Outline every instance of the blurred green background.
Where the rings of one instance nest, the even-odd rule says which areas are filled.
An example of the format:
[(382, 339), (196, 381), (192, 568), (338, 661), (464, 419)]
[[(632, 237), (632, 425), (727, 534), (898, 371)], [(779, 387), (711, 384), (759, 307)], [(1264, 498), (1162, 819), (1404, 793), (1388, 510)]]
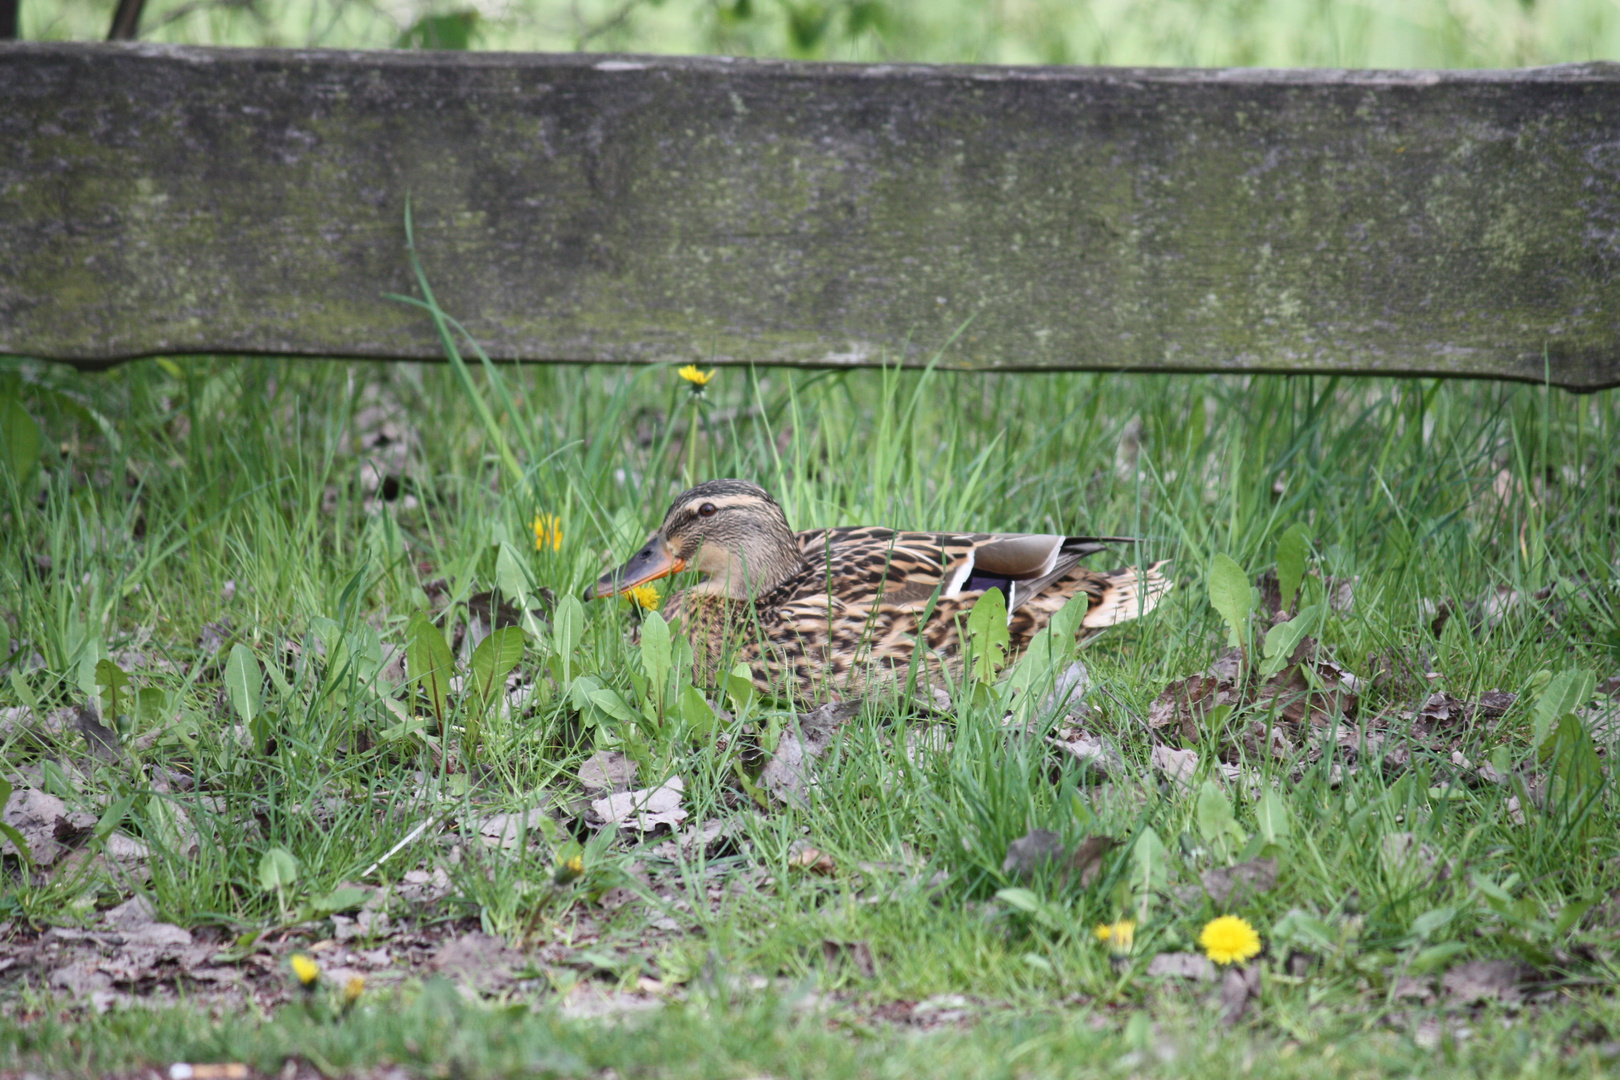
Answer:
[[(1616, 58), (1620, 53), (1620, 3), (1610, 0), (1020, 0), (480, 0), (149, 0), (141, 24), (143, 40), (198, 44), (357, 48), (414, 47), (735, 55), (833, 60), (1049, 64), (1424, 68), (1504, 67)], [(97, 40), (107, 35), (113, 0), (22, 0), (20, 27), (24, 39)]]

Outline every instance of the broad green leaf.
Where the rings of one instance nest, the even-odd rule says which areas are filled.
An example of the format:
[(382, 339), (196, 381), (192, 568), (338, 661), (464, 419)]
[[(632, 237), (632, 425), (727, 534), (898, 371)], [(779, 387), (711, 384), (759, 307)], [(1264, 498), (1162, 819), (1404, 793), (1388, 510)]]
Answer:
[(8, 621), (0, 617), (0, 665), (3, 665), (11, 656), (12, 650), (11, 638)]
[(169, 694), (163, 688), (147, 687), (139, 690), (135, 696), (135, 714), (138, 727), (144, 729), (162, 725), (170, 720)]
[(1039, 911), (1041, 906), (1039, 899), (1032, 891), (1025, 888), (1015, 887), (1000, 889), (996, 894), (996, 898), (1010, 907), (1029, 914), (1033, 914)]
[(1559, 718), (1552, 734), (1539, 748), (1538, 757), (1552, 771), (1552, 781), (1548, 787), (1547, 809), (1565, 828), (1578, 827), (1583, 832), (1590, 823), (1591, 812), (1599, 803), (1605, 781), (1602, 765), (1594, 744), (1579, 717), (1569, 713)]
[(1285, 801), (1279, 793), (1267, 786), (1256, 806), (1256, 816), (1259, 833), (1266, 844), (1281, 844), (1292, 835), (1291, 814)]
[(1089, 611), (1089, 598), (1083, 593), (1066, 602), (1053, 616), (1048, 624), (1052, 637), (1054, 648), (1052, 660), (1054, 666), (1063, 664), (1073, 657), (1078, 634), (1084, 618)]
[(240, 642), (233, 645), (228, 658), (224, 674), (227, 697), (241, 720), (249, 725), (260, 713), (262, 700), (263, 676), (259, 663), (247, 647)]
[(1591, 671), (1582, 669), (1571, 669), (1559, 673), (1551, 678), (1538, 698), (1535, 706), (1532, 742), (1539, 747), (1552, 731), (1559, 718), (1578, 709), (1589, 700), (1595, 689), (1595, 677)]
[(672, 647), (670, 631), (666, 622), (657, 612), (649, 612), (642, 621), (641, 628), (640, 654), (641, 664), (650, 684), (651, 694), (662, 709), (664, 698), (668, 691)]
[(1411, 933), (1420, 940), (1427, 940), (1437, 931), (1449, 923), (1458, 912), (1454, 906), (1442, 906), (1427, 911), (1413, 920)]
[(575, 677), (569, 685), (569, 696), (573, 706), (587, 723), (596, 723), (594, 708), (591, 702), (590, 695), (601, 688), (601, 684), (594, 676), (580, 675)]
[(1316, 952), (1333, 951), (1340, 939), (1340, 935), (1323, 920), (1302, 910), (1296, 908), (1287, 912), (1274, 923), (1271, 936), (1275, 942), (1303, 945)]
[(679, 696), (679, 710), (682, 718), (692, 729), (694, 735), (713, 735), (717, 729), (717, 717), (701, 692), (694, 686), (687, 684), (681, 690)]
[(967, 619), (967, 632), (973, 643), (972, 676), (983, 683), (993, 681), (996, 672), (1002, 665), (1010, 639), (1005, 598), (1000, 589), (992, 588), (985, 591), (974, 604)]
[(1501, 885), (1477, 871), (1471, 871), (1470, 876), (1470, 881), (1474, 888), (1489, 898), (1504, 904), (1511, 904), (1513, 899), (1510, 893)]
[(103, 839), (118, 827), (140, 794), (131, 792), (110, 805), (101, 814), (92, 833), (98, 839)]
[(377, 677), (382, 667), (383, 657), (383, 648), (380, 634), (369, 625), (361, 625), (347, 635), (346, 643), (354, 670), (354, 674), (363, 682), (370, 683)]
[(473, 692), (476, 700), (476, 711), (480, 717), (486, 713), (491, 702), (495, 701), (504, 690), (507, 677), (522, 657), (525, 643), (525, 633), (518, 627), (510, 626), (489, 633), (474, 651), (470, 659)]
[(103, 719), (110, 723), (123, 713), (122, 691), (130, 686), (130, 677), (110, 659), (99, 659), (96, 665), (95, 675), (103, 706)]
[(1131, 881), (1134, 890), (1143, 897), (1163, 889), (1169, 880), (1169, 853), (1156, 831), (1150, 827), (1145, 827), (1132, 845), (1131, 858)]
[(496, 586), (502, 594), (522, 608), (529, 607), (532, 582), (523, 559), (509, 542), (502, 540), (498, 546), (496, 564)]
[(1209, 572), (1208, 589), (1210, 601), (1225, 622), (1229, 631), (1228, 644), (1240, 647), (1244, 642), (1248, 620), (1253, 604), (1253, 592), (1246, 574), (1236, 562), (1224, 553), (1217, 553), (1211, 563)]
[(583, 638), (585, 615), (583, 604), (570, 593), (559, 598), (554, 609), (552, 633), (552, 648), (560, 659), (562, 668), (561, 677), (564, 682), (570, 681), (572, 654)]
[(621, 723), (631, 725), (637, 723), (638, 717), (618, 693), (608, 687), (589, 692), (589, 699), (592, 705)]
[(43, 435), (36, 421), (16, 399), (9, 398), (0, 403), (0, 464), (4, 464), (20, 487), (30, 479), (40, 459), (43, 447)]
[(407, 629), (407, 644), (406, 655), (408, 679), (410, 684), (421, 688), (428, 699), (432, 712), (441, 725), (445, 722), (448, 712), (449, 681), (454, 674), (454, 659), (441, 631), (424, 612), (418, 612), (411, 619)]
[(1293, 602), (1304, 576), (1309, 550), (1309, 535), (1303, 523), (1296, 522), (1286, 530), (1279, 540), (1277, 550), (1276, 569), (1281, 599), (1281, 609), (1286, 612), (1291, 609)]
[(311, 898), (308, 905), (310, 917), (322, 918), (357, 907), (366, 902), (371, 897), (371, 890), (353, 886), (344, 886), (327, 893)]
[(1201, 786), (1196, 800), (1195, 815), (1200, 834), (1210, 845), (1224, 848), (1228, 841), (1240, 845), (1248, 839), (1246, 831), (1237, 822), (1230, 801), (1219, 785), (1207, 779)]
[(1261, 678), (1270, 678), (1286, 667), (1295, 650), (1315, 625), (1325, 610), (1325, 605), (1318, 604), (1307, 607), (1291, 620), (1274, 626), (1267, 631), (1264, 644), (1264, 660), (1260, 669)]
[(739, 662), (725, 678), (725, 691), (732, 704), (734, 714), (739, 717), (746, 714), (757, 698), (758, 692), (753, 682), (752, 673), (748, 665)]
[(1050, 626), (1037, 632), (1031, 639), (1029, 644), (1005, 685), (1010, 700), (1015, 700), (1024, 706), (1033, 704), (1026, 695), (1030, 688), (1040, 684), (1050, 677), (1054, 669), (1057, 648)]
[(1427, 947), (1415, 953), (1407, 966), (1408, 975), (1417, 976), (1427, 974), (1444, 966), (1456, 955), (1468, 947), (1466, 943), (1458, 941), (1448, 941)]
[(258, 864), (258, 878), (262, 889), (267, 892), (283, 892), (296, 882), (299, 870), (297, 860), (291, 853), (280, 847), (271, 847), (264, 852)]

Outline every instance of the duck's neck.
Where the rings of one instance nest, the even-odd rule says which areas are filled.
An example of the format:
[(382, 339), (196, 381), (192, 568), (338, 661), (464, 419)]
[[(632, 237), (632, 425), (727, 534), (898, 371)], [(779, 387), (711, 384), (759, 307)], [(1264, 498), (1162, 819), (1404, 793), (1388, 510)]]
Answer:
[(695, 594), (744, 601), (757, 600), (773, 591), (804, 569), (804, 558), (789, 533), (784, 543), (750, 544), (742, 551), (710, 545), (700, 553), (694, 567), (707, 576), (687, 590)]

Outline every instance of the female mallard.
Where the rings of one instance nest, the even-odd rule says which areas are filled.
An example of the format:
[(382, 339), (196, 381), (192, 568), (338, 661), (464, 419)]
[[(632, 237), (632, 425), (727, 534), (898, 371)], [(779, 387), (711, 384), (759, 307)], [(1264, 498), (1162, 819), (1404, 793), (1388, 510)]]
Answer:
[(991, 587), (1001, 588), (1009, 613), (1009, 660), (1019, 655), (1036, 632), (1072, 597), (1086, 596), (1090, 605), (1081, 627), (1092, 630), (1123, 622), (1152, 609), (1171, 583), (1154, 567), (1097, 572), (1081, 568), (1078, 560), (1122, 539), (1023, 534), (902, 532), (872, 526), (792, 532), (781, 508), (763, 488), (743, 480), (725, 479), (702, 483), (674, 499), (659, 530), (624, 565), (599, 579), (593, 596), (603, 598), (685, 570), (706, 576), (666, 599), (666, 617), (679, 621), (694, 650), (694, 676), (704, 685), (739, 661), (748, 665), (761, 692), (806, 703), (849, 697), (906, 684), (919, 634), (929, 647), (916, 664), (919, 685), (941, 687), (941, 673), (961, 676), (960, 626), (976, 600)]

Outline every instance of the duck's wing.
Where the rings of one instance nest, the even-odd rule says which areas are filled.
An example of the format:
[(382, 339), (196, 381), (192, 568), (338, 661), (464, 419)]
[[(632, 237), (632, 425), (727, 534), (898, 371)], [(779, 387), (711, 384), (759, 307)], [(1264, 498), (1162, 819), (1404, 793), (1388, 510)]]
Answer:
[(854, 606), (867, 606), (880, 600), (886, 606), (921, 608), (934, 598), (953, 599), (999, 588), (1007, 600), (1009, 612), (1013, 612), (1074, 571), (1080, 560), (1115, 542), (1130, 542), (1125, 538), (1071, 537), (1053, 534), (1011, 534), (908, 532), (872, 527), (814, 530), (797, 535), (807, 564), (824, 579), (827, 592)]

